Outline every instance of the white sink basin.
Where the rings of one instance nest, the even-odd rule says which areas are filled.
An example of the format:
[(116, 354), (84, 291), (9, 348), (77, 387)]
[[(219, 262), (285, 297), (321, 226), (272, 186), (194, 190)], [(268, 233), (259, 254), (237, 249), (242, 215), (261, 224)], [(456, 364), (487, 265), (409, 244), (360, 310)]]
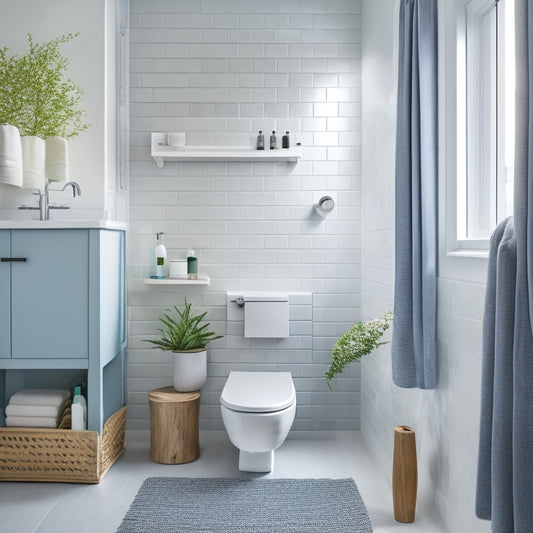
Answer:
[(0, 220), (0, 229), (65, 229), (88, 228), (112, 229), (121, 230), (125, 230), (128, 225), (124, 222), (105, 220), (82, 220), (78, 221), (74, 220), (50, 220), (46, 221), (34, 220), (20, 220)]

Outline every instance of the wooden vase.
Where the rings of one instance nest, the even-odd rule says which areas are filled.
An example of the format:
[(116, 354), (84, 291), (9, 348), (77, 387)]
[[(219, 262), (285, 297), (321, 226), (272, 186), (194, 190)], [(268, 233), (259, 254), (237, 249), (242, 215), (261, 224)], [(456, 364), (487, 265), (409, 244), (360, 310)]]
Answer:
[(416, 505), (418, 479), (416, 450), (415, 433), (409, 426), (397, 426), (395, 429), (392, 483), (393, 495), (394, 517), (396, 521), (404, 523), (410, 523), (414, 521)]

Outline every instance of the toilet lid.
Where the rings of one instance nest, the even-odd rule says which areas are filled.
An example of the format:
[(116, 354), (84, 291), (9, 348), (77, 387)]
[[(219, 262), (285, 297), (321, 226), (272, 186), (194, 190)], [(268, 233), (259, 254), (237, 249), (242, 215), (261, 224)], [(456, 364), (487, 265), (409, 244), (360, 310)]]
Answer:
[(243, 412), (275, 412), (286, 408), (294, 403), (296, 397), (291, 372), (243, 372), (231, 371), (221, 394), (221, 404), (230, 409)]

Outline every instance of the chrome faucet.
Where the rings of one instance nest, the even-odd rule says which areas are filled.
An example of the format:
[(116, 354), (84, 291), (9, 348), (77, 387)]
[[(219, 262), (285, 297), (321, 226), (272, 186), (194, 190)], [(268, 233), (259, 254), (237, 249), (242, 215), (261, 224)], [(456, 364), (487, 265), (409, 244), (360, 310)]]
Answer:
[(73, 199), (77, 196), (81, 196), (81, 189), (78, 183), (74, 181), (70, 181), (65, 184), (62, 189), (50, 189), (49, 186), (55, 182), (48, 180), (44, 189), (44, 193), (38, 192), (32, 194), (39, 196), (39, 200), (38, 207), (23, 206), (19, 206), (19, 209), (34, 210), (39, 210), (40, 214), (40, 220), (49, 220), (49, 213), (50, 209), (70, 209), (70, 206), (49, 206), (49, 193), (53, 191), (63, 191), (71, 185), (73, 193)]
[(61, 190), (63, 191), (69, 186), (71, 186), (73, 190), (73, 198), (77, 197), (76, 196), (76, 195), (81, 196), (81, 189), (78, 183), (74, 181), (68, 181)]
[[(65, 184), (62, 189), (50, 189), (49, 186), (55, 182), (48, 180), (45, 186), (44, 198), (42, 203), (45, 204), (41, 208), (41, 220), (49, 220), (49, 209), (70, 209), (70, 206), (50, 206), (49, 201), (49, 193), (53, 191), (64, 191), (67, 187), (71, 186), (73, 193), (73, 199), (76, 195), (81, 196), (81, 189), (78, 183), (74, 181), (70, 181)], [(44, 213), (44, 219), (42, 218)], [(40, 204), (41, 207), (41, 201)]]

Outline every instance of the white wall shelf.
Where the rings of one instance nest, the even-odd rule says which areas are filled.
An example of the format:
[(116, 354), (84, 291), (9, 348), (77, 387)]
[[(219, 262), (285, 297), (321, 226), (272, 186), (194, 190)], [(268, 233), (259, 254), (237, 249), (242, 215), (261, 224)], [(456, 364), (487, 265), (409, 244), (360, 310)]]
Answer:
[(160, 279), (144, 278), (144, 284), (149, 285), (210, 285), (210, 278), (205, 276), (200, 276), (199, 274), (198, 279), (194, 280), (190, 280), (182, 278), (166, 279)]
[(200, 146), (186, 145), (182, 147), (167, 146), (167, 133), (163, 133), (153, 132), (152, 137), (151, 154), (158, 167), (162, 167), (165, 161), (274, 161), (297, 162), (301, 157), (302, 150), (300, 146), (284, 149), (268, 150), (270, 149), (258, 150), (251, 146)]

